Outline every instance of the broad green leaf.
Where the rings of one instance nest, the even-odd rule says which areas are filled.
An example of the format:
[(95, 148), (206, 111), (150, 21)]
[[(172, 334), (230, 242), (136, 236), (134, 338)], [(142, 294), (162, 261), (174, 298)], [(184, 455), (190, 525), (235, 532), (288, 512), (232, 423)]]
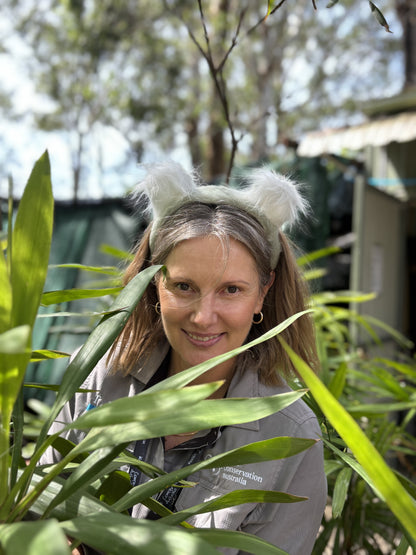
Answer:
[(2, 249), (0, 249), (0, 333), (2, 333), (10, 328), (11, 324), (12, 294), (12, 292), (6, 260)]
[[(268, 416), (289, 405), (302, 396), (305, 391), (300, 391), (282, 394), (269, 397), (244, 399), (235, 398), (198, 401), (198, 410), (191, 410), (195, 403), (191, 401), (185, 402), (185, 397), (181, 395), (182, 390), (171, 392), (173, 398), (170, 406), (174, 406), (174, 398), (177, 398), (177, 407), (174, 412), (172, 408), (166, 409), (161, 408), (154, 416), (150, 415), (141, 422), (126, 422), (124, 416), (121, 424), (107, 425), (103, 427), (92, 428), (85, 438), (74, 449), (74, 453), (79, 453), (116, 444), (119, 442), (128, 443), (132, 441), (198, 430), (204, 430), (224, 425), (235, 424), (256, 420)], [(87, 413), (72, 423), (68, 424), (65, 429), (78, 428), (78, 421), (82, 421), (82, 427), (86, 427)], [(138, 408), (140, 405), (140, 396), (136, 401)], [(116, 422), (117, 416), (113, 415)], [(171, 418), (174, 413), (175, 418)]]
[(13, 306), (12, 310), (13, 326), (17, 326), (25, 324), (32, 326), (35, 320), (47, 272), (52, 233), (53, 219), (53, 201), (49, 159), (46, 151), (43, 156), (37, 161), (33, 169), (19, 204), (13, 231), (13, 247), (11, 265), (11, 283), (13, 291)]
[(348, 490), (352, 475), (352, 469), (349, 467), (345, 467), (338, 473), (335, 484), (333, 493), (332, 504), (332, 518), (338, 518), (342, 512), (347, 499)]
[(334, 374), (328, 387), (329, 391), (333, 394), (336, 399), (339, 399), (344, 389), (345, 384), (346, 380), (347, 370), (347, 364), (345, 363), (341, 363)]
[[(93, 513), (106, 512), (111, 510), (107, 505), (96, 498), (88, 492), (83, 491), (74, 493), (66, 501), (53, 509), (51, 517), (60, 520), (74, 518), (78, 516), (86, 516)], [(62, 477), (56, 477), (53, 481), (49, 483), (47, 487), (36, 500), (31, 507), (31, 512), (40, 517), (43, 516), (47, 508), (59, 493), (65, 481)], [(32, 478), (32, 485), (35, 487), (43, 478), (40, 471), (38, 468)]]
[(64, 533), (56, 520), (47, 520), (49, 521), (23, 522), (0, 525), (0, 537), (1, 553), (5, 555), (70, 555), (70, 550)]
[(96, 493), (99, 499), (109, 505), (111, 505), (120, 499), (124, 495), (128, 492), (131, 487), (130, 477), (128, 473), (123, 471), (116, 470), (109, 473), (108, 477), (102, 481)]
[(80, 491), (92, 482), (105, 475), (108, 465), (127, 445), (117, 445), (116, 447), (108, 448), (95, 451), (81, 463), (77, 467), (70, 475), (63, 484), (62, 488), (45, 511), (44, 516), (48, 516), (53, 509), (69, 498), (75, 493)]
[(219, 468), (219, 467), (257, 463), (271, 460), (275, 460), (292, 456), (309, 448), (317, 442), (312, 439), (281, 437), (271, 439), (253, 443), (212, 457), (206, 460), (176, 470), (168, 474), (166, 474), (132, 488), (126, 495), (113, 505), (113, 509), (117, 511), (123, 511), (136, 504), (139, 503), (172, 484), (176, 483), (193, 473), (203, 469)]
[(83, 346), (68, 366), (63, 378), (56, 401), (51, 409), (50, 417), (45, 423), (40, 434), (37, 445), (42, 443), (52, 423), (63, 406), (75, 393), (98, 362), (106, 353), (120, 333), (153, 276), (160, 270), (161, 266), (153, 266), (141, 272), (130, 281), (117, 297), (112, 306), (113, 313), (103, 318), (92, 332)]
[(186, 530), (165, 526), (161, 523), (148, 520), (133, 519), (125, 515), (100, 513), (82, 517), (69, 521), (62, 522), (60, 525), (66, 534), (98, 550), (107, 552), (110, 545), (112, 555), (154, 555), (158, 554), (171, 555), (196, 554), (201, 555), (218, 555), (218, 551), (198, 536), (191, 535)]
[(169, 515), (165, 517), (161, 520), (164, 524), (175, 525), (179, 524), (193, 515), (206, 513), (247, 503), (291, 503), (302, 502), (309, 498), (292, 495), (287, 493), (267, 490), (244, 489), (242, 490), (235, 490), (211, 500), (194, 506), (189, 508)]
[[(7, 264), (9, 268), (13, 302), (10, 311), (10, 328), (25, 326), (32, 328), (36, 315), (46, 276), (52, 234), (53, 218), (53, 202), (49, 160), (46, 152), (34, 166), (19, 204), (13, 231), (9, 230), (8, 253)], [(30, 358), (30, 333), (27, 342), (28, 354), (0, 354), (0, 412), (1, 416), (0, 431), (0, 520), (3, 516), (3, 502), (7, 495), (8, 488), (7, 479), (8, 473), (9, 431), (12, 409), (21, 387), (25, 371)], [(6, 296), (11, 292), (4, 278), (4, 258), (2, 254), (0, 268), (2, 285), (6, 284)], [(7, 311), (10, 307), (9, 301), (3, 299), (2, 305)]]
[(3, 332), (5, 333), (0, 334), (0, 352), (7, 354), (19, 354), (27, 352), (27, 348), (28, 342), (30, 337), (31, 329), (29, 325), (22, 325)]
[(83, 299), (95, 298), (104, 296), (117, 294), (121, 291), (122, 287), (115, 287), (113, 288), (91, 289), (74, 289), (53, 291), (47, 292), (42, 295), (41, 302), (42, 305), (46, 306)]
[(258, 338), (231, 351), (222, 355), (216, 356), (209, 360), (191, 368), (174, 375), (153, 386), (146, 391), (153, 392), (169, 388), (179, 388), (185, 386), (208, 370), (232, 358), (256, 345), (274, 337), (283, 331), (299, 318), (312, 312), (312, 309), (307, 309), (296, 314), (290, 317)]
[(354, 454), (357, 460), (365, 470), (373, 483), (383, 497), (385, 501), (395, 515), (412, 537), (416, 538), (416, 501), (407, 492), (393, 472), (384, 461), (382, 457), (352, 417), (339, 403), (326, 388), (305, 362), (281, 339), (280, 340), (288, 353), (298, 372), (320, 406), (322, 411)]
[(86, 429), (97, 427), (109, 426), (119, 424), (128, 424), (134, 422), (144, 422), (155, 419), (155, 415), (170, 414), (175, 414), (176, 421), (176, 411), (182, 407), (190, 407), (208, 397), (212, 394), (221, 386), (223, 382), (211, 382), (211, 383), (188, 387), (180, 390), (166, 390), (156, 393), (150, 393), (144, 392), (138, 395), (120, 398), (105, 404), (85, 413), (79, 417), (73, 422), (68, 424), (67, 428)]
[(252, 553), (256, 555), (288, 555), (288, 553), (277, 547), (272, 545), (259, 537), (241, 532), (237, 532), (229, 530), (193, 528), (195, 529), (188, 530), (189, 534), (197, 536), (218, 547), (228, 547), (236, 549), (240, 552), (245, 552)]

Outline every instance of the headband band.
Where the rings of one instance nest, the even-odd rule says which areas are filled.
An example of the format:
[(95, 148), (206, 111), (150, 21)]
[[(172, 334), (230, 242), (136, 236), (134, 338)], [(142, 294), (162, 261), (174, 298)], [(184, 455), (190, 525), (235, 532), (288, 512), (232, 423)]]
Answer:
[(165, 162), (148, 168), (147, 176), (137, 185), (132, 197), (138, 199), (144, 194), (149, 198), (153, 222), (150, 238), (150, 248), (153, 252), (154, 243), (157, 232), (165, 217), (173, 213), (182, 206), (190, 202), (200, 202), (206, 204), (222, 205), (226, 204), (240, 208), (257, 219), (264, 229), (272, 248), (271, 263), (272, 270), (276, 267), (281, 250), (279, 231), (283, 225), (292, 225), (300, 215), (306, 213), (308, 205), (305, 199), (301, 196), (295, 183), (283, 176), (265, 168), (253, 170), (248, 178), (248, 186), (242, 189), (236, 189), (228, 186), (214, 185), (201, 185), (196, 176), (186, 172), (180, 165), (174, 162)]

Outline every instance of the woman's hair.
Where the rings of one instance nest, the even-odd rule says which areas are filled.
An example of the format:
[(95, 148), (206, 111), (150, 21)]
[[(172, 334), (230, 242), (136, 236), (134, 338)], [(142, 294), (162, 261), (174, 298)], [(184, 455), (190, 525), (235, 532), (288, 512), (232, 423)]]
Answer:
[[(164, 264), (171, 251), (183, 240), (214, 235), (218, 237), (227, 251), (230, 238), (237, 240), (245, 246), (255, 261), (261, 288), (270, 283), (270, 259), (271, 247), (261, 224), (244, 210), (230, 205), (218, 205), (190, 202), (182, 206), (172, 214), (165, 217), (158, 230), (151, 254), (149, 246), (150, 224), (139, 243), (133, 260), (125, 271), (124, 281), (125, 285), (138, 273), (150, 265)], [(262, 323), (252, 325), (247, 338), (248, 342), (258, 337), (296, 313), (306, 309), (309, 294), (288, 240), (281, 232), (280, 237), (282, 249), (275, 272), (275, 279), (264, 300), (262, 312), (264, 316)], [(138, 359), (149, 355), (158, 343), (165, 338), (160, 316), (156, 311), (157, 295), (157, 276), (149, 285), (109, 355), (114, 357), (112, 366), (127, 374), (132, 370)], [(276, 336), (237, 356), (237, 365), (257, 372), (262, 383), (270, 385), (280, 383), (280, 375), (289, 376), (296, 372), (286, 352)], [(297, 319), (281, 335), (293, 350), (314, 368), (318, 368), (313, 322), (310, 315), (306, 314)]]

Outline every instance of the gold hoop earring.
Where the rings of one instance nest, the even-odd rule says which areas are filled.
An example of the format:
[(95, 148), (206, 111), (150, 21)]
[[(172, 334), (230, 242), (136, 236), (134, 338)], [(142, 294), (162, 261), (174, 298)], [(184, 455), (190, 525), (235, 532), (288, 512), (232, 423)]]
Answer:
[[(252, 323), (256, 325), (261, 323), (263, 321), (264, 317), (264, 316), (261, 310), (258, 314), (258, 319), (256, 319), (253, 317)], [(255, 314), (254, 316), (256, 316)]]
[(161, 314), (160, 303), (161, 302), (157, 301), (154, 307), (156, 313), (159, 315)]

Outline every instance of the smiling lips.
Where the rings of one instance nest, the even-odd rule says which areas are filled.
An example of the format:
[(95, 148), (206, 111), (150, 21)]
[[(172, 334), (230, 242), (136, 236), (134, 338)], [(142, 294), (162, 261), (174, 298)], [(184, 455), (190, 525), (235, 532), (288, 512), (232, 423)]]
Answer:
[(198, 344), (202, 343), (206, 345), (206, 346), (210, 346), (216, 343), (220, 338), (223, 334), (221, 333), (213, 335), (198, 335), (184, 330), (189, 339), (194, 343), (198, 343)]

